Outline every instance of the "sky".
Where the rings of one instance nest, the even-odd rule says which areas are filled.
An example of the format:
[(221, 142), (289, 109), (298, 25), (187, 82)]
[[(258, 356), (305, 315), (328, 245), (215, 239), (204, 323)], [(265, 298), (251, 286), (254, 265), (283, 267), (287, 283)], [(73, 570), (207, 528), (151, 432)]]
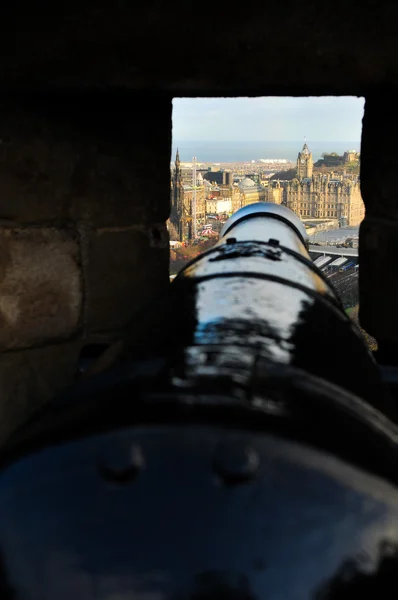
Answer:
[(226, 141), (288, 141), (306, 138), (316, 141), (360, 141), (361, 135), (364, 99), (353, 97), (305, 97), (301, 98), (283, 97), (239, 98), (174, 98), (173, 103), (173, 138), (177, 141), (207, 141), (211, 140)]

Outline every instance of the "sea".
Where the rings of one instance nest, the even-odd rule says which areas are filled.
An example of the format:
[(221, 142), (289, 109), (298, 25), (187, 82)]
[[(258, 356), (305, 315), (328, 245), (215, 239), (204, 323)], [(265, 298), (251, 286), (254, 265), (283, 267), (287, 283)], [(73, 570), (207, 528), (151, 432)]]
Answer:
[[(271, 141), (200, 141), (183, 141), (173, 140), (171, 161), (174, 161), (177, 148), (178, 148), (181, 162), (191, 162), (194, 156), (198, 162), (213, 163), (231, 163), (256, 161), (262, 159), (284, 159), (295, 163), (298, 153), (302, 148), (304, 141), (283, 141), (279, 142)], [(320, 158), (323, 153), (335, 152), (340, 155), (349, 150), (360, 151), (360, 141), (313, 141), (309, 139), (307, 145), (312, 153), (314, 162)]]

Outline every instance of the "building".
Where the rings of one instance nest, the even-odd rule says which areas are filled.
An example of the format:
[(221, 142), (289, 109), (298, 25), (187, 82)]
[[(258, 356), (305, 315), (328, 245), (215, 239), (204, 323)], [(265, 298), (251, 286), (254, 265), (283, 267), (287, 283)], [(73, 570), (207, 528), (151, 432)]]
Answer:
[(214, 184), (224, 186), (231, 186), (233, 182), (233, 173), (228, 170), (214, 170), (214, 167), (210, 167), (208, 171), (203, 173), (203, 178), (208, 181)]
[(205, 223), (206, 211), (206, 206), (207, 184), (199, 174), (195, 186), (184, 183), (178, 149), (177, 151), (174, 168), (172, 172), (171, 181), (171, 201), (170, 222), (174, 228), (179, 241), (190, 241), (194, 238), (195, 224), (194, 220), (196, 215), (196, 228)]
[(284, 189), (281, 185), (279, 181), (270, 181), (268, 186), (265, 191), (265, 201), (268, 202), (278, 204), (282, 204), (284, 198), (283, 197)]
[(286, 184), (284, 190), (284, 203), (302, 218), (316, 218), (323, 219), (328, 218), (337, 219), (340, 225), (357, 225), (364, 219), (364, 204), (361, 196), (359, 178), (355, 177), (350, 178), (344, 175), (337, 176), (329, 174), (312, 174), (313, 166), (311, 153), (308, 148), (307, 144), (304, 144), (302, 152), (299, 153), (297, 163), (297, 178)]
[(304, 143), (302, 151), (298, 153), (297, 164), (297, 176), (299, 181), (304, 178), (308, 178), (312, 177), (313, 171), (313, 161), (312, 154), (309, 149), (306, 143)]
[[(206, 187), (202, 184), (200, 184), (195, 187), (190, 185), (184, 185), (181, 192), (182, 196), (182, 202), (184, 209), (184, 213), (186, 216), (187, 222), (192, 222), (193, 216), (193, 208), (194, 194), (196, 197), (196, 216), (197, 226), (204, 224), (206, 213)], [(192, 234), (187, 238), (191, 240)]]
[(343, 157), (344, 159), (344, 163), (348, 163), (355, 162), (359, 161), (360, 157), (360, 154), (354, 150), (350, 150), (352, 151), (347, 151), (345, 152)]
[(210, 215), (213, 214), (228, 214), (228, 215), (232, 213), (232, 198), (220, 197), (209, 199), (206, 202), (206, 213)]
[(183, 185), (181, 167), (178, 148), (177, 150), (175, 162), (171, 177), (171, 196), (170, 201), (171, 207), (169, 220), (175, 229), (177, 239), (182, 242), (183, 236), (183, 229), (182, 225), (183, 211), (183, 196), (181, 192)]
[(183, 184), (188, 185), (192, 185), (193, 183), (193, 171), (192, 167), (186, 166), (182, 166), (180, 167), (181, 173), (181, 177)]
[(266, 189), (262, 185), (255, 183), (251, 178), (245, 177), (238, 185), (239, 192), (241, 197), (241, 206), (245, 206), (252, 203), (259, 202), (266, 202)]
[(238, 210), (243, 206), (243, 194), (242, 194), (238, 184), (236, 183), (235, 183), (232, 188), (232, 198), (231, 196), (232, 204), (232, 213), (234, 213)]
[(252, 179), (246, 177), (238, 183), (234, 183), (230, 190), (231, 198), (231, 213), (235, 212), (244, 206), (257, 202), (266, 202), (268, 193), (266, 188), (259, 184), (255, 183)]
[(316, 175), (311, 178), (306, 178), (300, 181), (296, 178), (285, 187), (285, 204), (302, 218), (327, 218), (338, 219), (340, 225), (358, 225), (364, 217), (364, 204), (361, 197), (359, 181), (345, 179), (341, 177), (337, 179), (331, 179), (330, 175)]

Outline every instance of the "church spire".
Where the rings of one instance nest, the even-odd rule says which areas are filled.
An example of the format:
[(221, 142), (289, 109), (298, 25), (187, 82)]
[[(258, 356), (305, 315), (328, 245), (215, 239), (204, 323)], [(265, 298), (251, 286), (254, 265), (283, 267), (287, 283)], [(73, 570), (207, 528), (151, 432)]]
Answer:
[(177, 169), (180, 165), (180, 162), (179, 151), (177, 147), (176, 155), (175, 164), (175, 165)]

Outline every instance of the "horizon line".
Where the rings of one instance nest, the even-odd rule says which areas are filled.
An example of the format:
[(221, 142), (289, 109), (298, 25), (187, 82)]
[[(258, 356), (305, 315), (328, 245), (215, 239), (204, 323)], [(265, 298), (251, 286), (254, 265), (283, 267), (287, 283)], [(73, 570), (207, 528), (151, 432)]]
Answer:
[[(246, 143), (259, 143), (270, 142), (274, 143), (295, 142), (302, 142), (302, 140), (293, 139), (287, 140), (269, 140), (265, 139), (261, 140), (240, 140), (242, 139), (231, 140), (193, 139), (176, 139), (172, 141), (172, 143), (197, 142), (204, 143), (202, 142), (211, 143), (235, 142)], [(344, 140), (340, 139), (331, 140), (313, 139), (308, 143), (347, 143), (351, 142), (360, 143), (362, 139), (350, 140)]]

